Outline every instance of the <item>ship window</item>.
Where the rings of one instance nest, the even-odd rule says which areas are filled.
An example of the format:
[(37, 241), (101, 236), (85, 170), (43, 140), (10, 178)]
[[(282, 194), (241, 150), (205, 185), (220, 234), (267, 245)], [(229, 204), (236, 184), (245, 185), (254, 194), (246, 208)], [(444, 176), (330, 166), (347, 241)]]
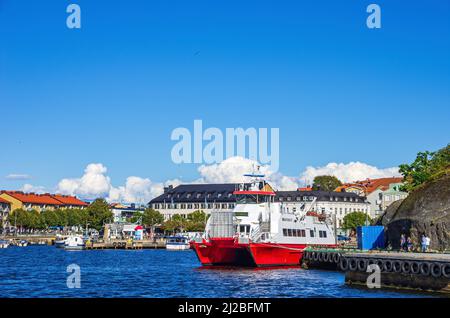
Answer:
[(288, 230), (287, 229), (283, 229), (283, 234), (284, 236), (288, 236)]
[(292, 229), (288, 229), (288, 236), (291, 237), (293, 236)]
[(322, 238), (327, 238), (327, 232), (325, 231), (319, 231), (319, 237)]
[(296, 229), (293, 229), (292, 232), (293, 232), (293, 236), (296, 237), (298, 236), (298, 233)]
[(306, 231), (304, 230), (300, 230), (300, 237), (306, 237)]
[(314, 238), (315, 236), (314, 230), (310, 230), (310, 237)]

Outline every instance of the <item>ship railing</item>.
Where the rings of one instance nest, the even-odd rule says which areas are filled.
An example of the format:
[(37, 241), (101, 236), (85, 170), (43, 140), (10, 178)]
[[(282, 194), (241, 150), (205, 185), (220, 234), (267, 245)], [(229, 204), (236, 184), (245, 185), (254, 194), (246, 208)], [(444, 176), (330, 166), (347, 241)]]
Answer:
[(252, 229), (252, 231), (250, 235), (250, 239), (255, 242), (259, 241), (263, 235), (264, 234), (268, 234), (270, 231), (270, 225), (268, 222), (264, 222), (260, 224)]
[(262, 232), (261, 234), (261, 229), (259, 225), (257, 227), (253, 228), (251, 233), (250, 238), (253, 241), (258, 241), (260, 239)]

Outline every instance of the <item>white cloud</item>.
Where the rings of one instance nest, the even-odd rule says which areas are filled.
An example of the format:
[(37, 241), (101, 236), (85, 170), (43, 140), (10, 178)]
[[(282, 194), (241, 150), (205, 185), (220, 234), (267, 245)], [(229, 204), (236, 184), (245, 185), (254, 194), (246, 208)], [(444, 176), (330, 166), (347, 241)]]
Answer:
[(116, 188), (112, 187), (109, 193), (108, 201), (113, 202), (139, 203), (144, 204), (148, 203), (151, 199), (159, 195), (163, 192), (163, 183), (154, 183), (148, 178), (144, 179), (139, 177), (131, 176), (133, 177), (128, 177), (124, 186), (120, 186)]
[(60, 181), (57, 187), (57, 192), (64, 194), (81, 196), (81, 197), (90, 199), (98, 197), (104, 197), (109, 194), (112, 187), (111, 185), (110, 178), (106, 176), (107, 168), (100, 163), (92, 163), (87, 166), (84, 172), (84, 175), (80, 178), (68, 179), (64, 179)]
[[(250, 174), (259, 164), (255, 161), (241, 157), (232, 157), (225, 160), (220, 163), (207, 166), (206, 165), (200, 166), (198, 170), (202, 179), (199, 179), (204, 183), (236, 183), (248, 181), (244, 176), (244, 174)], [(269, 166), (260, 165), (260, 173), (266, 175), (266, 179), (273, 185), (273, 187), (279, 190), (295, 190), (298, 186), (298, 182), (297, 178), (283, 175), (279, 173), (275, 173), (271, 171)]]
[(21, 189), (21, 191), (28, 193), (32, 192), (35, 193), (41, 194), (47, 192), (45, 188), (46, 187), (40, 186), (36, 186), (29, 184), (24, 184)]
[(301, 175), (301, 180), (305, 180), (307, 183), (311, 183), (316, 176), (323, 175), (331, 175), (335, 176), (343, 182), (350, 182), (364, 180), (368, 178), (378, 178), (399, 176), (399, 169), (396, 167), (382, 169), (360, 162), (351, 162), (346, 164), (342, 163), (330, 163), (322, 167), (307, 167), (305, 171)]
[(5, 179), (10, 180), (27, 180), (31, 179), (31, 176), (27, 174), (10, 174), (6, 176)]

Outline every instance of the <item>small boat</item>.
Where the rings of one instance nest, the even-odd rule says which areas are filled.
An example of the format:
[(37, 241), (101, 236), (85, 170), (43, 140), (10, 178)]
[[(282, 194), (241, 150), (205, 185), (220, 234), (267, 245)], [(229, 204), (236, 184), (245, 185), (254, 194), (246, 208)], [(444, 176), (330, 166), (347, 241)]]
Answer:
[(69, 236), (65, 241), (64, 249), (65, 248), (67, 250), (83, 250), (85, 247), (85, 243), (82, 237), (83, 236), (76, 235), (72, 235), (74, 236)]
[(175, 237), (170, 237), (166, 238), (166, 249), (169, 250), (177, 251), (184, 250), (188, 250), (192, 247), (190, 247), (189, 239), (185, 237), (179, 236), (173, 236)]
[(4, 249), (8, 248), (10, 244), (9, 241), (5, 240), (0, 240), (0, 249)]
[(65, 238), (60, 235), (58, 235), (55, 240), (55, 244), (54, 242), (55, 247), (60, 248), (64, 248), (65, 246), (66, 238)]
[(16, 246), (21, 247), (27, 247), (29, 244), (29, 242), (25, 240), (21, 240), (17, 242)]

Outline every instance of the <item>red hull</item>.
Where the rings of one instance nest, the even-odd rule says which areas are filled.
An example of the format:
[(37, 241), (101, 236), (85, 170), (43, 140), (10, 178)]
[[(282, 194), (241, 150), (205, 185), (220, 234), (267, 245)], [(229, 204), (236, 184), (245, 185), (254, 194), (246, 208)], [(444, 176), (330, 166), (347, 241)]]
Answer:
[(260, 267), (283, 266), (299, 266), (302, 260), (303, 250), (308, 246), (297, 244), (254, 243), (243, 244), (239, 244), (235, 238), (222, 238), (220, 239), (213, 239), (209, 242), (197, 243), (193, 243), (193, 247), (202, 265), (207, 266), (239, 266)]

